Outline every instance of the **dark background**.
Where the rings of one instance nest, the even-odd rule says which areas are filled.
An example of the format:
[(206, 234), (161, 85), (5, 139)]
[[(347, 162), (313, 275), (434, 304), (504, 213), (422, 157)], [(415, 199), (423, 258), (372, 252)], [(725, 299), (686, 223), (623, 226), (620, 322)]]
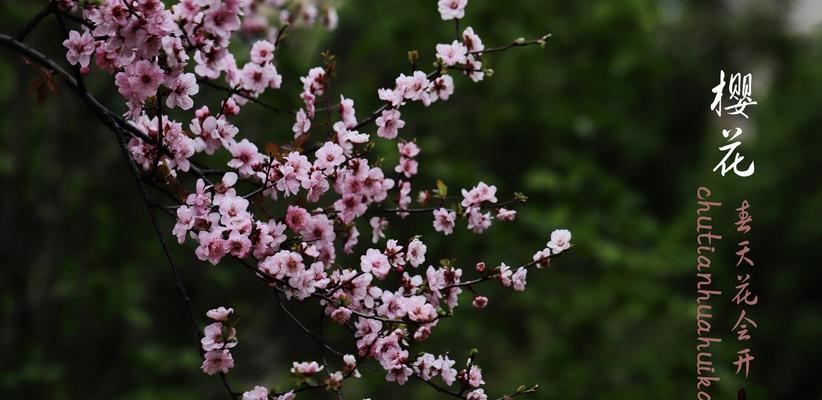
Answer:
[[(729, 399), (742, 384), (752, 399), (822, 398), (816, 383), (820, 365), (819, 221), (822, 216), (822, 139), (818, 131), (822, 118), (822, 33), (814, 23), (822, 16), (822, 4), (811, 2), (596, 0), (582, 2), (525, 0), (510, 2), (471, 0), (464, 24), (472, 25), (490, 47), (551, 32), (546, 49), (524, 48), (485, 58), (497, 74), (476, 85), (458, 76), (455, 98), (427, 109), (413, 105), (404, 110), (404, 137), (416, 137), (423, 150), (415, 191), (442, 179), (454, 190), (482, 180), (497, 185), (502, 195), (521, 190), (530, 196), (514, 224), (497, 224), (481, 237), (461, 229), (449, 238), (434, 233), (428, 217), (393, 222), (388, 234), (400, 238), (422, 232), (432, 260), (452, 255), (466, 269), (478, 260), (516, 264), (529, 259), (556, 227), (573, 230), (575, 250), (546, 270), (529, 274), (528, 290), (519, 294), (489, 284), (481, 289), (492, 300), (486, 311), (471, 311), (465, 298), (458, 316), (441, 324), (426, 346), (431, 352), (450, 350), (459, 359), (476, 345), (491, 394), (500, 395), (522, 384), (540, 383), (539, 399), (674, 399), (695, 397), (695, 190), (707, 184), (724, 206), (713, 213), (716, 233), (726, 234), (715, 257), (714, 282), (725, 294), (715, 302), (714, 330), (726, 340), (715, 360), (722, 381), (714, 397)], [(65, 87), (40, 106), (28, 87), (37, 75), (16, 55), (3, 48), (0, 58), (0, 388), (4, 398), (94, 399), (183, 399), (226, 398), (218, 379), (204, 375), (190, 325), (134, 183), (111, 134)], [(346, 1), (340, 8), (340, 27), (333, 34), (307, 29), (292, 31), (277, 55), (287, 86), (264, 97), (270, 102), (297, 108), (297, 77), (321, 62), (319, 52), (328, 49), (337, 55), (339, 77), (331, 90), (356, 100), (359, 116), (377, 107), (376, 89), (390, 84), (399, 72), (409, 72), (406, 51), (418, 49), (427, 68), (435, 43), (452, 40), (453, 25), (439, 20), (434, 1)], [(172, 246), (199, 315), (218, 305), (232, 305), (241, 317), (232, 382), (238, 389), (285, 384), (291, 360), (318, 359), (319, 351), (277, 307), (272, 294), (233, 263), (214, 267), (196, 260), (191, 246)], [(733, 211), (744, 198), (752, 202), (753, 289), (761, 296), (750, 312), (760, 326), (752, 331), (755, 360), (747, 384), (734, 374), (736, 343), (729, 331), (737, 312), (730, 302), (735, 278)], [(750, 120), (713, 114), (709, 108), (720, 71), (753, 73), (753, 97), (759, 104), (748, 109)], [(743, 155), (756, 161), (756, 175), (745, 179), (710, 172), (721, 158), (722, 128), (743, 127)], [(249, 104), (237, 120), (243, 136), (264, 142), (288, 140), (292, 122)], [(414, 382), (401, 391), (383, 381), (381, 372), (363, 369), (367, 378), (347, 385), (346, 398), (439, 398), (431, 389)], [(0, 2), (0, 32), (14, 33), (42, 7), (41, 2)], [(61, 33), (49, 18), (28, 42), (62, 62)], [(96, 69), (88, 79), (93, 92), (113, 109), (124, 109), (110, 78)], [(321, 313), (315, 304), (293, 305), (315, 327)], [(393, 143), (381, 142), (387, 166), (397, 162)], [(220, 95), (201, 87), (200, 101), (213, 106)], [(343, 333), (331, 328), (331, 339), (348, 346)], [(362, 225), (360, 249), (366, 247), (371, 231)], [(171, 221), (162, 219), (169, 241)]]

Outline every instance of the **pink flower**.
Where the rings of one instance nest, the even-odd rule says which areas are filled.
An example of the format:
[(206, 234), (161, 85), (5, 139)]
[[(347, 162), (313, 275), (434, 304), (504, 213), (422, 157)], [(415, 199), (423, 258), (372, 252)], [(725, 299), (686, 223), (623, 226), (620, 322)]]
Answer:
[(441, 356), (437, 358), (440, 365), (440, 375), (443, 381), (449, 386), (455, 382), (458, 372), (453, 367), (455, 361), (450, 359), (446, 356)]
[(332, 142), (327, 142), (315, 153), (316, 159), (313, 165), (317, 168), (323, 170), (327, 170), (338, 166), (344, 162), (345, 160), (343, 148)]
[(397, 89), (402, 91), (405, 99), (416, 101), (422, 101), (427, 98), (427, 90), (429, 89), (430, 83), (425, 73), (421, 71), (415, 71), (411, 77), (402, 74), (396, 79)]
[[(390, 382), (396, 382), (400, 385), (404, 385), (407, 381), (409, 377), (413, 374), (413, 370), (403, 363), (397, 362), (391, 369), (387, 371), (386, 380)], [(407, 359), (407, 351), (403, 351), (404, 355), (403, 357)]]
[(483, 182), (479, 182), (477, 186), (473, 187), (470, 191), (462, 190), (463, 199), (461, 205), (466, 208), (479, 205), (483, 202), (490, 202), (494, 203), (497, 202), (496, 192), (497, 190), (496, 186), (492, 185), (488, 185)]
[(416, 160), (408, 158), (401, 157), (399, 163), (395, 168), (394, 171), (398, 173), (402, 173), (406, 178), (410, 178), (418, 173), (419, 164)]
[(496, 218), (500, 221), (512, 221), (514, 220), (516, 215), (516, 211), (515, 210), (511, 210), (504, 208), (498, 208)]
[(488, 398), (484, 391), (484, 389), (476, 389), (466, 394), (466, 400), (487, 400)]
[(156, 95), (157, 90), (163, 81), (164, 73), (160, 67), (147, 60), (141, 60), (132, 64), (128, 64), (124, 70), (115, 76), (115, 81), (118, 87), (120, 94), (127, 98), (141, 101), (149, 97)]
[(403, 128), (405, 126), (405, 122), (400, 119), (401, 113), (395, 109), (387, 109), (382, 112), (381, 116), (376, 119), (376, 125), (378, 126), (377, 135), (387, 139), (392, 139), (396, 138), (399, 129)]
[(477, 207), (470, 207), (468, 215), (468, 229), (472, 230), (475, 233), (482, 233), (490, 227), (492, 219), (490, 213), (481, 213)]
[(184, 205), (177, 208), (176, 215), (177, 213), (177, 221), (172, 232), (177, 238), (180, 244), (184, 243), (187, 234), (194, 224), (195, 220), (195, 210)]
[(195, 251), (196, 256), (202, 261), (209, 261), (211, 264), (216, 265), (228, 251), (228, 249), (222, 237), (222, 229), (217, 228), (211, 231), (200, 231), (198, 237), (199, 245)]
[(388, 225), (388, 221), (384, 218), (378, 217), (372, 217), (369, 221), (369, 223), (372, 228), (372, 242), (377, 243), (380, 238), (385, 238), (385, 230)]
[(354, 101), (350, 99), (347, 99), (341, 95), (340, 108), (340, 112), (342, 120), (347, 128), (352, 128), (357, 125), (357, 120), (355, 114)]
[[(296, 398), (296, 394), (292, 391), (290, 391), (278, 397), (277, 396), (276, 400), (293, 400)], [(484, 400), (486, 399), (481, 399)]]
[(413, 297), (404, 298), (402, 305), (410, 319), (416, 322), (431, 322), (437, 318), (437, 313), (435, 308), (428, 302), (424, 296), (411, 296)]
[(213, 309), (208, 311), (207, 314), (208, 317), (215, 321), (224, 321), (234, 312), (233, 308), (218, 307), (220, 308)]
[(390, 271), (391, 266), (387, 257), (387, 256), (378, 250), (374, 249), (368, 249), (365, 255), (362, 255), (360, 259), (361, 262), (360, 267), (363, 272), (372, 274), (379, 279), (384, 279)]
[(356, 377), (360, 377), (360, 373), (356, 369), (358, 364), (357, 360), (355, 356), (350, 354), (343, 355), (344, 368), (342, 369), (347, 373), (352, 371), (352, 376)]
[(443, 75), (443, 76), (436, 78), (432, 83), (431, 87), (432, 93), (442, 100), (448, 100), (450, 96), (454, 91), (454, 87), (453, 78), (449, 75)]
[(501, 263), (499, 267), (499, 278), (502, 284), (507, 287), (511, 286), (512, 282), (511, 278), (513, 274), (509, 266), (508, 267), (505, 263)]
[(468, 376), (468, 382), (471, 386), (476, 388), (480, 386), (485, 384), (485, 382), (482, 378), (482, 373), (480, 368), (476, 365), (472, 365), (469, 371)]
[(389, 103), (393, 107), (398, 107), (402, 105), (404, 101), (404, 94), (401, 90), (395, 89), (388, 89), (382, 88), (378, 90), (378, 95), (380, 99)]
[(488, 298), (484, 296), (475, 296), (473, 299), (472, 303), (473, 307), (477, 308), (478, 309), (482, 309), (486, 307), (488, 303)]
[(399, 318), (406, 315), (406, 310), (401, 306), (402, 296), (387, 290), (385, 290), (380, 297), (382, 304), (378, 307), (377, 311), (379, 315), (389, 318)]
[(332, 320), (340, 324), (346, 324), (350, 318), (352, 314), (351, 310), (345, 307), (339, 307), (332, 312), (330, 316)]
[(465, 45), (455, 40), (450, 44), (436, 44), (437, 57), (446, 65), (449, 66), (465, 63), (468, 50)]
[(305, 377), (309, 377), (324, 369), (324, 367), (320, 366), (315, 360), (310, 362), (293, 362), (293, 366), (291, 369), (291, 373), (301, 376)]
[(398, 142), (398, 148), (400, 155), (409, 158), (413, 158), (417, 156), (420, 152), (419, 148), (415, 142)]
[(264, 40), (260, 40), (255, 42), (251, 50), (251, 60), (255, 63), (259, 64), (263, 64), (269, 62), (273, 60), (275, 47), (271, 42)]
[(243, 393), (242, 400), (268, 400), (269, 391), (265, 387), (259, 386), (255, 386), (254, 389)]
[(549, 247), (544, 249), (536, 252), (532, 257), (533, 261), (537, 262), (537, 266), (541, 267), (546, 266), (550, 263), (551, 250)]
[(409, 243), (406, 256), (408, 261), (413, 267), (417, 267), (425, 262), (425, 255), (427, 250), (427, 246), (424, 243), (417, 239), (413, 239), (411, 243)]
[(315, 202), (319, 201), (322, 195), (328, 190), (330, 186), (323, 171), (319, 170), (315, 170), (311, 172), (308, 180), (303, 182), (303, 187), (307, 188), (309, 192), (307, 198), (309, 202)]
[(166, 100), (166, 105), (170, 108), (178, 107), (184, 110), (189, 110), (193, 105), (193, 101), (190, 96), (195, 95), (199, 92), (199, 87), (196, 83), (196, 78), (194, 74), (190, 73), (184, 73), (172, 80), (168, 86), (171, 90)]
[(355, 194), (344, 194), (341, 198), (334, 202), (334, 208), (339, 214), (340, 219), (347, 223), (354, 221), (358, 217), (364, 214), (367, 210), (367, 205), (363, 201), (363, 196)]
[(234, 367), (234, 361), (231, 353), (227, 350), (214, 350), (206, 352), (204, 358), (205, 358), (201, 368), (203, 372), (209, 375), (213, 375), (219, 372), (226, 373), (232, 368)]
[(206, 326), (204, 329), (204, 334), (201, 340), (202, 349), (205, 351), (209, 351), (223, 349), (229, 349), (235, 347), (237, 343), (234, 328), (224, 326), (221, 322), (216, 322)]
[(467, 27), (463, 32), (463, 42), (469, 52), (479, 52), (485, 49), (484, 45), (481, 39), (474, 31), (472, 27)]
[(242, 84), (243, 88), (254, 93), (261, 93), (268, 87), (279, 88), (283, 79), (278, 73), (276, 69), (273, 65), (269, 64), (260, 65), (252, 63), (246, 63), (241, 72)]
[(446, 235), (452, 234), (456, 218), (456, 213), (444, 208), (440, 208), (433, 212), (434, 216), (434, 220), (433, 225), (436, 231), (444, 233)]
[(551, 235), (551, 240), (547, 243), (547, 247), (550, 248), (553, 254), (558, 254), (567, 249), (571, 247), (571, 240), (572, 236), (570, 231), (566, 229), (559, 229), (553, 231)]
[(511, 280), (514, 290), (519, 291), (525, 291), (527, 271), (524, 267), (520, 267), (511, 277)]
[(482, 62), (476, 58), (472, 55), (468, 55), (466, 59), (465, 68), (466, 69), (462, 72), (466, 75), (473, 81), (476, 82), (482, 81), (484, 79), (485, 73), (483, 69)]
[(240, 231), (233, 230), (226, 241), (226, 245), (229, 250), (231, 255), (239, 258), (243, 258), (247, 256), (251, 249), (252, 243), (248, 236), (239, 232)]
[(238, 30), (240, 27), (240, 20), (238, 14), (241, 10), (226, 3), (218, 7), (210, 7), (204, 19), (203, 27), (206, 31), (210, 32), (219, 37), (228, 38), (232, 32)]
[(440, 365), (437, 361), (433, 354), (425, 353), (420, 356), (417, 359), (413, 364), (414, 369), (417, 374), (424, 380), (429, 380), (438, 374), (438, 370)]
[(308, 118), (304, 110), (300, 109), (297, 113), (296, 117), (296, 121), (292, 129), (295, 134), (294, 136), (295, 138), (305, 133), (309, 130), (311, 126), (311, 122)]
[(228, 52), (226, 49), (217, 47), (209, 50), (210, 51), (197, 50), (194, 54), (194, 59), (196, 63), (195, 70), (195, 74), (211, 79), (216, 79), (220, 76), (220, 72), (226, 69), (228, 56)]
[(320, 96), (324, 93), (327, 82), (325, 70), (321, 67), (315, 67), (310, 69), (307, 76), (299, 78), (303, 83), (304, 92), (308, 93), (314, 96)]
[(257, 146), (245, 139), (241, 141), (233, 144), (229, 146), (229, 150), (233, 158), (229, 161), (227, 165), (232, 168), (236, 168), (240, 176), (247, 177), (254, 174), (255, 168), (261, 165), (264, 160), (264, 156), (258, 152)]
[(63, 46), (68, 49), (66, 57), (68, 61), (71, 65), (79, 65), (84, 68), (89, 66), (90, 58), (94, 53), (95, 49), (95, 39), (89, 31), (84, 31), (82, 35), (76, 31), (72, 30), (69, 34), (69, 38), (63, 41)]
[(467, 7), (468, 0), (438, 0), (438, 9), (443, 20), (460, 19), (464, 17), (464, 12), (466, 5)]

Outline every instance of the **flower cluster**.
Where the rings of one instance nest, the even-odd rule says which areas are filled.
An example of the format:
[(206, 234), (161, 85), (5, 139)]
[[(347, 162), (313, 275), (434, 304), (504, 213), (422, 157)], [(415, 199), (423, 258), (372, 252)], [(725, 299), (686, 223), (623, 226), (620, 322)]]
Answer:
[[(258, 147), (232, 121), (244, 106), (257, 102), (267, 90), (284, 87), (275, 56), (286, 25), (323, 25), (332, 30), (337, 24), (337, 14), (331, 3), (306, 0), (180, 0), (169, 8), (160, 0), (106, 0), (91, 2), (60, 1), (65, 12), (79, 12), (84, 24), (64, 41), (67, 61), (88, 75), (94, 58), (96, 66), (110, 74), (128, 109), (124, 118), (133, 135), (126, 144), (132, 160), (163, 190), (179, 201), (175, 205), (162, 207), (177, 219), (172, 231), (180, 244), (192, 241), (197, 259), (216, 265), (229, 258), (238, 261), (286, 300), (316, 299), (329, 319), (351, 330), (356, 350), (341, 357), (339, 371), (324, 361), (294, 361), (290, 372), (300, 382), (293, 392), (275, 393), (260, 385), (242, 394), (244, 400), (292, 400), (299, 391), (315, 387), (339, 392), (345, 379), (360, 376), (357, 366), (365, 359), (375, 360), (385, 372), (385, 379), (402, 385), (414, 376), (430, 383), (436, 377), (441, 390), (472, 400), (486, 400), (483, 373), (471, 354), (462, 370), (448, 354), (411, 353), (411, 346), (426, 340), (442, 320), (453, 315), (464, 290), (471, 290), (473, 307), (483, 309), (489, 298), (478, 294), (474, 285), (493, 280), (517, 291), (525, 290), (528, 270), (547, 266), (551, 258), (570, 248), (571, 234), (566, 230), (555, 230), (545, 248), (537, 252), (530, 263), (514, 268), (504, 264), (492, 269), (479, 262), (474, 271), (464, 271), (455, 260), (427, 261), (428, 247), (419, 235), (400, 241), (388, 233), (389, 218), (419, 214), (433, 219), (433, 229), (446, 235), (454, 234), (458, 217), (467, 220), (467, 230), (480, 234), (491, 228), (493, 220), (512, 221), (517, 216), (513, 206), (526, 200), (520, 193), (509, 201), (498, 201), (496, 186), (482, 182), (451, 197), (444, 182), (437, 181), (435, 189), (422, 189), (417, 199), (423, 208), (412, 209), (412, 180), (418, 177), (420, 148), (414, 138), (398, 138), (407, 125), (400, 111), (414, 102), (426, 107), (451, 98), (455, 90), (454, 76), (462, 74), (477, 82), (490, 74), (481, 63), (485, 45), (470, 26), (449, 42), (437, 44), (433, 72), (415, 69), (408, 75), (400, 74), (387, 86), (375, 91), (381, 107), (358, 120), (354, 100), (331, 90), (335, 71), (334, 56), (324, 53), (323, 65), (309, 69), (301, 81), (297, 111), (288, 110), (289, 142)], [(213, 322), (204, 328), (202, 369), (206, 374), (227, 373), (235, 364), (230, 350), (237, 345), (232, 309), (220, 308), (207, 312)], [(383, 170), (381, 159), (368, 158), (377, 141), (395, 141), (400, 162), (391, 170)], [(438, 10), (443, 20), (463, 19), (468, 0), (438, 0)], [(202, 85), (227, 93), (225, 99), (214, 109), (195, 103)], [(194, 157), (217, 154), (228, 160), (221, 170), (202, 171)], [(367, 220), (372, 229), (372, 247), (358, 251), (359, 226)], [(232, 45), (232, 37), (243, 35), (248, 46)], [(183, 116), (185, 123), (171, 119), (170, 109)], [(339, 250), (354, 257), (337, 259)], [(195, 178), (183, 181), (182, 172)], [(188, 190), (183, 182), (194, 182)]]
[(329, 30), (336, 29), (338, 22), (337, 10), (332, 1), (323, 0), (303, 0), (299, 1), (279, 0), (249, 0), (245, 8), (245, 17), (242, 23), (242, 30), (246, 35), (274, 37), (278, 35), (280, 30), (285, 26), (306, 27), (320, 25)]
[(233, 317), (233, 309), (229, 308), (219, 307), (219, 308), (208, 311), (207, 316), (214, 322), (205, 327), (201, 341), (202, 349), (204, 353), (204, 359), (201, 368), (207, 375), (213, 375), (219, 372), (224, 374), (234, 367), (234, 360), (229, 350), (237, 346), (236, 331), (233, 326), (234, 322)]

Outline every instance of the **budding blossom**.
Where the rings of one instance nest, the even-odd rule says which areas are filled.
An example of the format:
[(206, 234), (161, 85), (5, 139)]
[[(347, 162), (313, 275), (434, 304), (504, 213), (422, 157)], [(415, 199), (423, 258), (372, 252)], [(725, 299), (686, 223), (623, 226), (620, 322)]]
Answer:
[(473, 306), (478, 309), (482, 309), (486, 307), (488, 303), (488, 301), (487, 297), (481, 296), (475, 296), (472, 302)]

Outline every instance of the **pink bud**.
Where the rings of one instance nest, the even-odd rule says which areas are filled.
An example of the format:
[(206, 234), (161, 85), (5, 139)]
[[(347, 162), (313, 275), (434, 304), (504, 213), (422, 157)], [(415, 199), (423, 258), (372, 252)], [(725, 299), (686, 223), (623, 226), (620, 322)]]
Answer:
[(80, 68), (80, 73), (83, 75), (87, 75), (90, 71), (90, 67), (88, 66), (84, 66)]
[(473, 306), (478, 309), (482, 309), (486, 307), (488, 303), (488, 298), (484, 296), (475, 296), (473, 300)]
[(477, 272), (482, 273), (484, 273), (486, 268), (486, 264), (484, 262), (480, 262), (476, 264), (476, 268)]

